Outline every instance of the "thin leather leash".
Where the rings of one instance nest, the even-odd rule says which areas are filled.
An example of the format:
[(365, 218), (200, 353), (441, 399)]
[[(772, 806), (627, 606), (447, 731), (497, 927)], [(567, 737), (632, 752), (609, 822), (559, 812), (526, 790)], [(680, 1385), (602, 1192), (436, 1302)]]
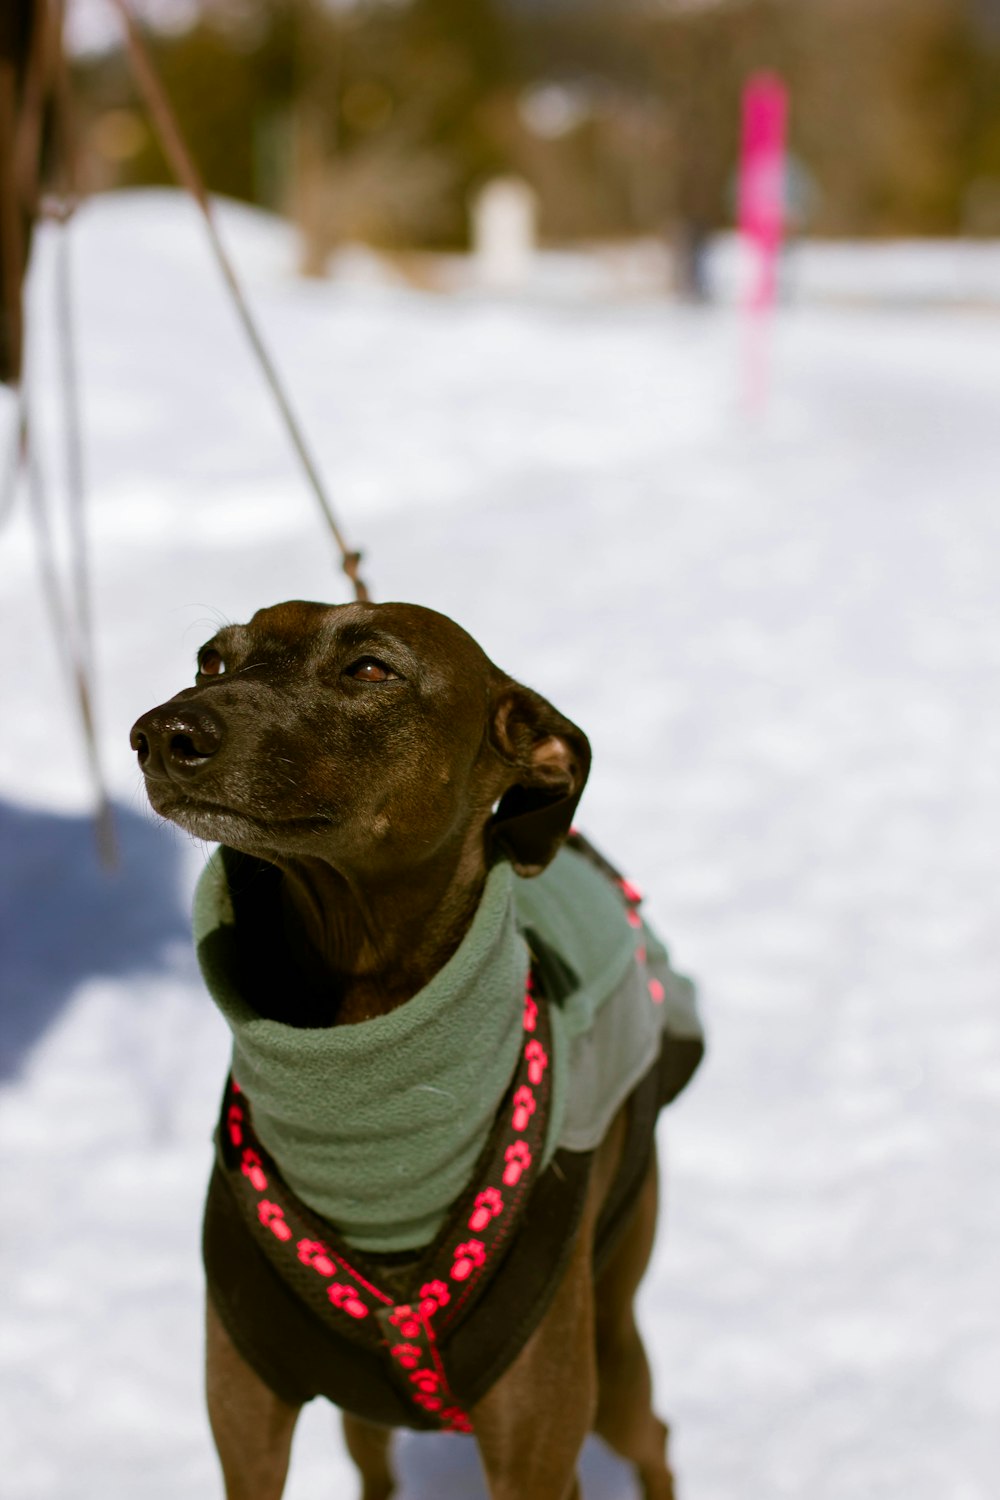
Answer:
[(144, 99), (160, 144), (177, 178), (196, 203), (205, 222), (211, 247), (233, 302), (324, 519), (340, 551), (343, 571), (351, 582), (357, 601), (367, 601), (370, 596), (359, 572), (361, 553), (350, 548), (335, 516), (320, 475), (293, 409), (254, 319), (231, 260), (220, 237), (212, 206), (203, 180), (185, 140), (175, 112), (147, 48), (129, 0), (111, 0), (123, 21), (126, 43), (135, 79)]
[[(33, 442), (33, 423), (26, 381), (23, 374), (23, 335), (19, 302), (12, 370), (16, 393), (11, 458), (0, 504), (0, 522), (12, 511), (20, 479), (25, 481), (43, 592), (62, 664), (70, 680), (82, 730), (88, 771), (94, 793), (97, 840), (102, 863), (111, 870), (118, 864), (117, 841), (96, 731), (89, 574), (84, 515), (85, 494), (77, 372), (72, 320), (68, 225), (77, 204), (77, 168), (73, 137), (69, 77), (61, 42), (64, 17), (64, 0), (54, 0), (51, 9), (43, 0), (34, 12), (20, 100), (13, 72), (9, 79), (10, 170), (9, 199), (3, 206), (6, 254), (19, 265), (26, 249), (21, 236), (10, 234), (10, 220), (21, 214), (54, 220), (60, 227), (55, 260), (56, 321), (66, 452), (66, 485), (70, 582), (63, 590), (44, 477)], [(47, 122), (51, 127), (52, 174), (57, 191), (52, 198), (41, 199), (42, 154)]]
[[(1, 214), (6, 257), (15, 273), (25, 251), (18, 216), (53, 220), (60, 228), (56, 252), (56, 312), (65, 434), (70, 583), (63, 591), (42, 471), (32, 444), (33, 425), (22, 367), (23, 329), (20, 299), (11, 291), (9, 314), (15, 317), (14, 381), (17, 395), (9, 465), (0, 485), (0, 523), (11, 513), (20, 481), (25, 480), (46, 602), (61, 659), (72, 683), (95, 800), (98, 844), (103, 864), (112, 869), (117, 863), (117, 842), (96, 732), (90, 594), (85, 518), (85, 489), (78, 372), (74, 336), (68, 229), (80, 200), (70, 79), (64, 51), (65, 0), (38, 0), (19, 100), (13, 71), (10, 78), (11, 166), (13, 175)], [(142, 36), (129, 0), (112, 0), (121, 18), (131, 67), (162, 148), (177, 179), (195, 201), (206, 225), (212, 252), (312, 492), (341, 556), (341, 565), (359, 602), (370, 599), (360, 572), (361, 553), (349, 546), (275, 365), (267, 349), (218, 230), (210, 198)], [(42, 155), (49, 120), (56, 192), (41, 197)]]

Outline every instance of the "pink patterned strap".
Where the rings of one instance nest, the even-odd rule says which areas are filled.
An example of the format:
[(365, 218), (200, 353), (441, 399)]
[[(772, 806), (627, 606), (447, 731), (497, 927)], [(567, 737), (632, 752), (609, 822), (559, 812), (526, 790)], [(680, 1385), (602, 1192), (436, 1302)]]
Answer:
[(448, 1386), (441, 1346), (488, 1285), (512, 1239), (541, 1165), (551, 1103), (551, 1033), (548, 1010), (532, 971), (527, 978), (522, 1021), (522, 1041), (517, 1067), (469, 1188), (455, 1204), (443, 1228), (410, 1273), (408, 1296), (402, 1301), (382, 1290), (383, 1273), (376, 1259), (346, 1245), (334, 1227), (311, 1212), (294, 1194), (254, 1134), (250, 1103), (235, 1079), (228, 1079), (217, 1137), (220, 1160), (254, 1238), (289, 1284), (331, 1328), (351, 1341), (382, 1349), (398, 1386), (424, 1417), (449, 1430), (471, 1431), (470, 1419)]

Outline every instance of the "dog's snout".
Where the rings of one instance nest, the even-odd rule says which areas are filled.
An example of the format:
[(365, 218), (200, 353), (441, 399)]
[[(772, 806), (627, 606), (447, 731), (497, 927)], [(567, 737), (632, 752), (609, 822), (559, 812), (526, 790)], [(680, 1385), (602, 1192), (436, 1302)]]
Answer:
[(224, 737), (222, 722), (207, 707), (193, 704), (178, 708), (167, 707), (154, 710), (140, 718), (131, 730), (130, 742), (137, 755), (140, 767), (146, 774), (154, 776), (186, 775), (196, 771), (220, 751)]

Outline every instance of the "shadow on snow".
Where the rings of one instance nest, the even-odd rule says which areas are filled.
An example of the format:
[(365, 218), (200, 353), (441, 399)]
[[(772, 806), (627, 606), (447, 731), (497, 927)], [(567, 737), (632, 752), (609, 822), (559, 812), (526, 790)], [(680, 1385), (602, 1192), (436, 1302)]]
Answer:
[(114, 810), (120, 849), (120, 867), (109, 875), (99, 864), (92, 820), (86, 815), (70, 815), (0, 802), (0, 1079), (12, 1077), (81, 982), (93, 976), (119, 976), (156, 970), (173, 944), (190, 945), (190, 922), (181, 890), (181, 847), (174, 831), (118, 804)]

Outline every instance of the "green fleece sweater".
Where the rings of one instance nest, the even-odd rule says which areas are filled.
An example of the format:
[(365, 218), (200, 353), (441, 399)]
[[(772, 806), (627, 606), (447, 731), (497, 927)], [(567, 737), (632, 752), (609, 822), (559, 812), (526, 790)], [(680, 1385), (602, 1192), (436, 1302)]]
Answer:
[(684, 1036), (701, 1035), (691, 985), (671, 971), (663, 945), (627, 909), (619, 893), (589, 861), (573, 850), (564, 850), (540, 877), (520, 880), (505, 862), (492, 868), (472, 924), (456, 953), (419, 994), (387, 1015), (354, 1025), (299, 1029), (262, 1017), (242, 994), (238, 977), (240, 934), (220, 852), (212, 855), (195, 893), (194, 930), (205, 981), (233, 1033), (233, 1073), (251, 1103), (256, 1133), (295, 1193), (359, 1248), (377, 1251), (405, 1250), (427, 1244), (469, 1179), (512, 1075), (521, 1043), (524, 989), (530, 959), (523, 931), (532, 930), (556, 951), (578, 981), (561, 1004), (553, 1007), (553, 1099), (544, 1160), (562, 1146), (582, 1152), (596, 1146), (621, 1103), (658, 1055), (663, 1027)]

